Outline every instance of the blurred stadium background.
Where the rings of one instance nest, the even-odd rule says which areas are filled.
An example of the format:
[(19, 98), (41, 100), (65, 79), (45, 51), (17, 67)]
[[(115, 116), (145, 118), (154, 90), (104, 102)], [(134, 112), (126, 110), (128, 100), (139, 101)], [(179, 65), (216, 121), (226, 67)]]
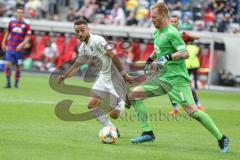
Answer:
[[(214, 159), (235, 160), (240, 159), (239, 151), (240, 145), (239, 137), (240, 93), (240, 0), (164, 0), (170, 10), (170, 15), (178, 15), (180, 19), (180, 30), (189, 31), (200, 36), (199, 40), (193, 42), (200, 50), (198, 55), (200, 63), (198, 71), (198, 91), (200, 99), (208, 112), (232, 139), (232, 152), (225, 156), (218, 155), (215, 142), (209, 141), (210, 136), (195, 124), (188, 122), (164, 122), (154, 122), (153, 126), (161, 133), (155, 143), (141, 146), (132, 146), (128, 139), (140, 133), (140, 128), (137, 122), (130, 123), (125, 120), (116, 122), (121, 129), (123, 137), (117, 146), (103, 146), (97, 143), (97, 133), (101, 127), (94, 121), (81, 123), (71, 122), (62, 122), (54, 116), (54, 107), (57, 102), (66, 97), (51, 90), (48, 85), (48, 75), (58, 67), (65, 71), (73, 58), (77, 55), (77, 49), (80, 44), (74, 33), (73, 21), (79, 18), (84, 18), (89, 22), (92, 33), (102, 35), (116, 48), (116, 52), (128, 71), (141, 70), (141, 65), (152, 52), (153, 48), (152, 38), (154, 29), (150, 21), (149, 8), (158, 0), (0, 0), (0, 39), (1, 42), (8, 22), (15, 17), (15, 8), (19, 5), (25, 5), (26, 20), (31, 26), (32, 33), (30, 42), (25, 46), (23, 67), (24, 73), (19, 90), (8, 90), (1, 88), (5, 85), (4, 72), (4, 52), (0, 51), (0, 145), (4, 147), (0, 152), (0, 159), (76, 159), (81, 157), (85, 159), (121, 159), (125, 158), (134, 159), (180, 159), (184, 160), (191, 159)], [(152, 107), (148, 110), (152, 113), (158, 112), (158, 105), (165, 114), (171, 109), (167, 97), (145, 102)], [(73, 107), (73, 112), (86, 111), (85, 105), (87, 98), (82, 97), (80, 103), (78, 98), (69, 96), (75, 103)], [(51, 47), (55, 58), (53, 62), (42, 58), (47, 47)], [(70, 83), (81, 85), (85, 85), (85, 83), (74, 78)], [(86, 70), (87, 66), (83, 66), (80, 71), (80, 75)], [(82, 106), (79, 110), (79, 102)], [(90, 153), (95, 150), (96, 154)], [(123, 152), (120, 156), (118, 152)]]
[[(136, 69), (133, 62), (138, 62), (145, 61), (153, 49), (152, 39), (153, 35), (153, 27), (150, 20), (149, 11), (150, 6), (157, 0), (102, 0), (98, 1), (90, 0), (53, 0), (49, 1), (31, 0), (20, 1), (9, 0), (0, 2), (0, 21), (1, 25), (0, 36), (1, 40), (8, 21), (14, 17), (16, 5), (25, 5), (26, 11), (26, 20), (31, 24), (32, 34), (31, 40), (25, 47), (25, 53), (24, 70), (39, 71), (53, 71), (55, 66), (59, 67), (64, 61), (65, 63), (77, 55), (76, 50), (80, 43), (74, 34), (73, 26), (72, 22), (79, 18), (84, 18), (91, 24), (90, 27), (93, 33), (105, 36), (116, 48), (117, 53), (130, 69)], [(199, 57), (200, 63), (199, 72), (199, 88), (206, 88), (205, 85), (237, 86), (240, 82), (239, 62), (240, 56), (238, 53), (239, 47), (239, 28), (240, 18), (239, 14), (240, 2), (236, 0), (165, 0), (170, 10), (170, 15), (178, 15), (180, 18), (180, 30), (190, 31), (200, 36), (200, 40), (193, 42), (200, 48)], [(48, 63), (41, 57), (44, 53), (47, 43), (51, 44), (56, 56), (54, 63)], [(1, 69), (2, 71), (5, 63), (1, 60)], [(43, 60), (46, 65), (42, 65)], [(4, 54), (2, 53), (2, 60)]]

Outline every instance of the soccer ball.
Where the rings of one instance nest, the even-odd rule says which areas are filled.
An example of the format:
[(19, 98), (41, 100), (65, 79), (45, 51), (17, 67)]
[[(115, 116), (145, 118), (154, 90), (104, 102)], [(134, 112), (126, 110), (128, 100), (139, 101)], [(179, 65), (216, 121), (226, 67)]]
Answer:
[(114, 144), (117, 140), (118, 137), (116, 128), (110, 126), (106, 126), (102, 128), (99, 133), (99, 138), (101, 142), (108, 144)]

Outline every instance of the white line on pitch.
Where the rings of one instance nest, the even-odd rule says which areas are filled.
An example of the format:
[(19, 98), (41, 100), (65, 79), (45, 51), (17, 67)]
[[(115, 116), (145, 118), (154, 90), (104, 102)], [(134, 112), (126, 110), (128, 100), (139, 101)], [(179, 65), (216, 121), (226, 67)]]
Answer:
[[(0, 103), (22, 103), (37, 104), (58, 104), (56, 103), (60, 102), (60, 100), (58, 101), (53, 101), (39, 100), (0, 100)], [(82, 104), (87, 104), (85, 103), (76, 103), (81, 105)]]

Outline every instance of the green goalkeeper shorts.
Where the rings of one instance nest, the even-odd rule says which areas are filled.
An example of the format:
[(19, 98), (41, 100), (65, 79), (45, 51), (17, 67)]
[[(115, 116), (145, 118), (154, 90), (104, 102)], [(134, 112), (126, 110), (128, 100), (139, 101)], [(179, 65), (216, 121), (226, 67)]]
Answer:
[(189, 82), (185, 80), (184, 81), (181, 77), (177, 77), (173, 79), (168, 79), (157, 76), (155, 76), (141, 84), (140, 85), (144, 90), (147, 96), (147, 97), (151, 97), (160, 96), (166, 94), (168, 94), (171, 100), (181, 105), (181, 106), (185, 106), (191, 104), (195, 104), (190, 86)]

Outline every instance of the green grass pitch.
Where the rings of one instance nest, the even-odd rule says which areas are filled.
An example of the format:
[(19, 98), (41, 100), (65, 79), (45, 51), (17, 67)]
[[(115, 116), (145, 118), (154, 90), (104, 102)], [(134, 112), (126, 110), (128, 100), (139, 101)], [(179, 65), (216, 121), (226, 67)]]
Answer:
[[(23, 74), (19, 89), (5, 89), (1, 87), (5, 85), (4, 73), (0, 72), (0, 160), (94, 160), (120, 160), (124, 159), (137, 160), (156, 160), (156, 159), (169, 160), (240, 160), (240, 93), (235, 93), (204, 91), (199, 91), (199, 97), (203, 106), (205, 106), (207, 112), (214, 120), (219, 128), (231, 138), (230, 152), (226, 154), (220, 154), (216, 141), (213, 136), (204, 129), (199, 123), (184, 116), (179, 119), (175, 119), (159, 118), (159, 112), (167, 114), (171, 108), (167, 96), (153, 98), (145, 101), (149, 111), (152, 115), (156, 114), (151, 123), (157, 137), (154, 143), (136, 144), (131, 144), (129, 139), (141, 134), (140, 124), (132, 117), (133, 113), (133, 109), (127, 110), (122, 119), (112, 121), (119, 127), (122, 137), (113, 145), (102, 144), (98, 139), (98, 133), (102, 126), (95, 120), (80, 122), (68, 122), (58, 119), (54, 113), (55, 104), (64, 99), (74, 99), (73, 107), (70, 109), (75, 113), (83, 112), (87, 110), (86, 104), (88, 99), (87, 97), (64, 95), (56, 92), (51, 89), (48, 84), (48, 76), (44, 75), (37, 75)], [(78, 85), (87, 85), (79, 79), (73, 78), (67, 83)]]

